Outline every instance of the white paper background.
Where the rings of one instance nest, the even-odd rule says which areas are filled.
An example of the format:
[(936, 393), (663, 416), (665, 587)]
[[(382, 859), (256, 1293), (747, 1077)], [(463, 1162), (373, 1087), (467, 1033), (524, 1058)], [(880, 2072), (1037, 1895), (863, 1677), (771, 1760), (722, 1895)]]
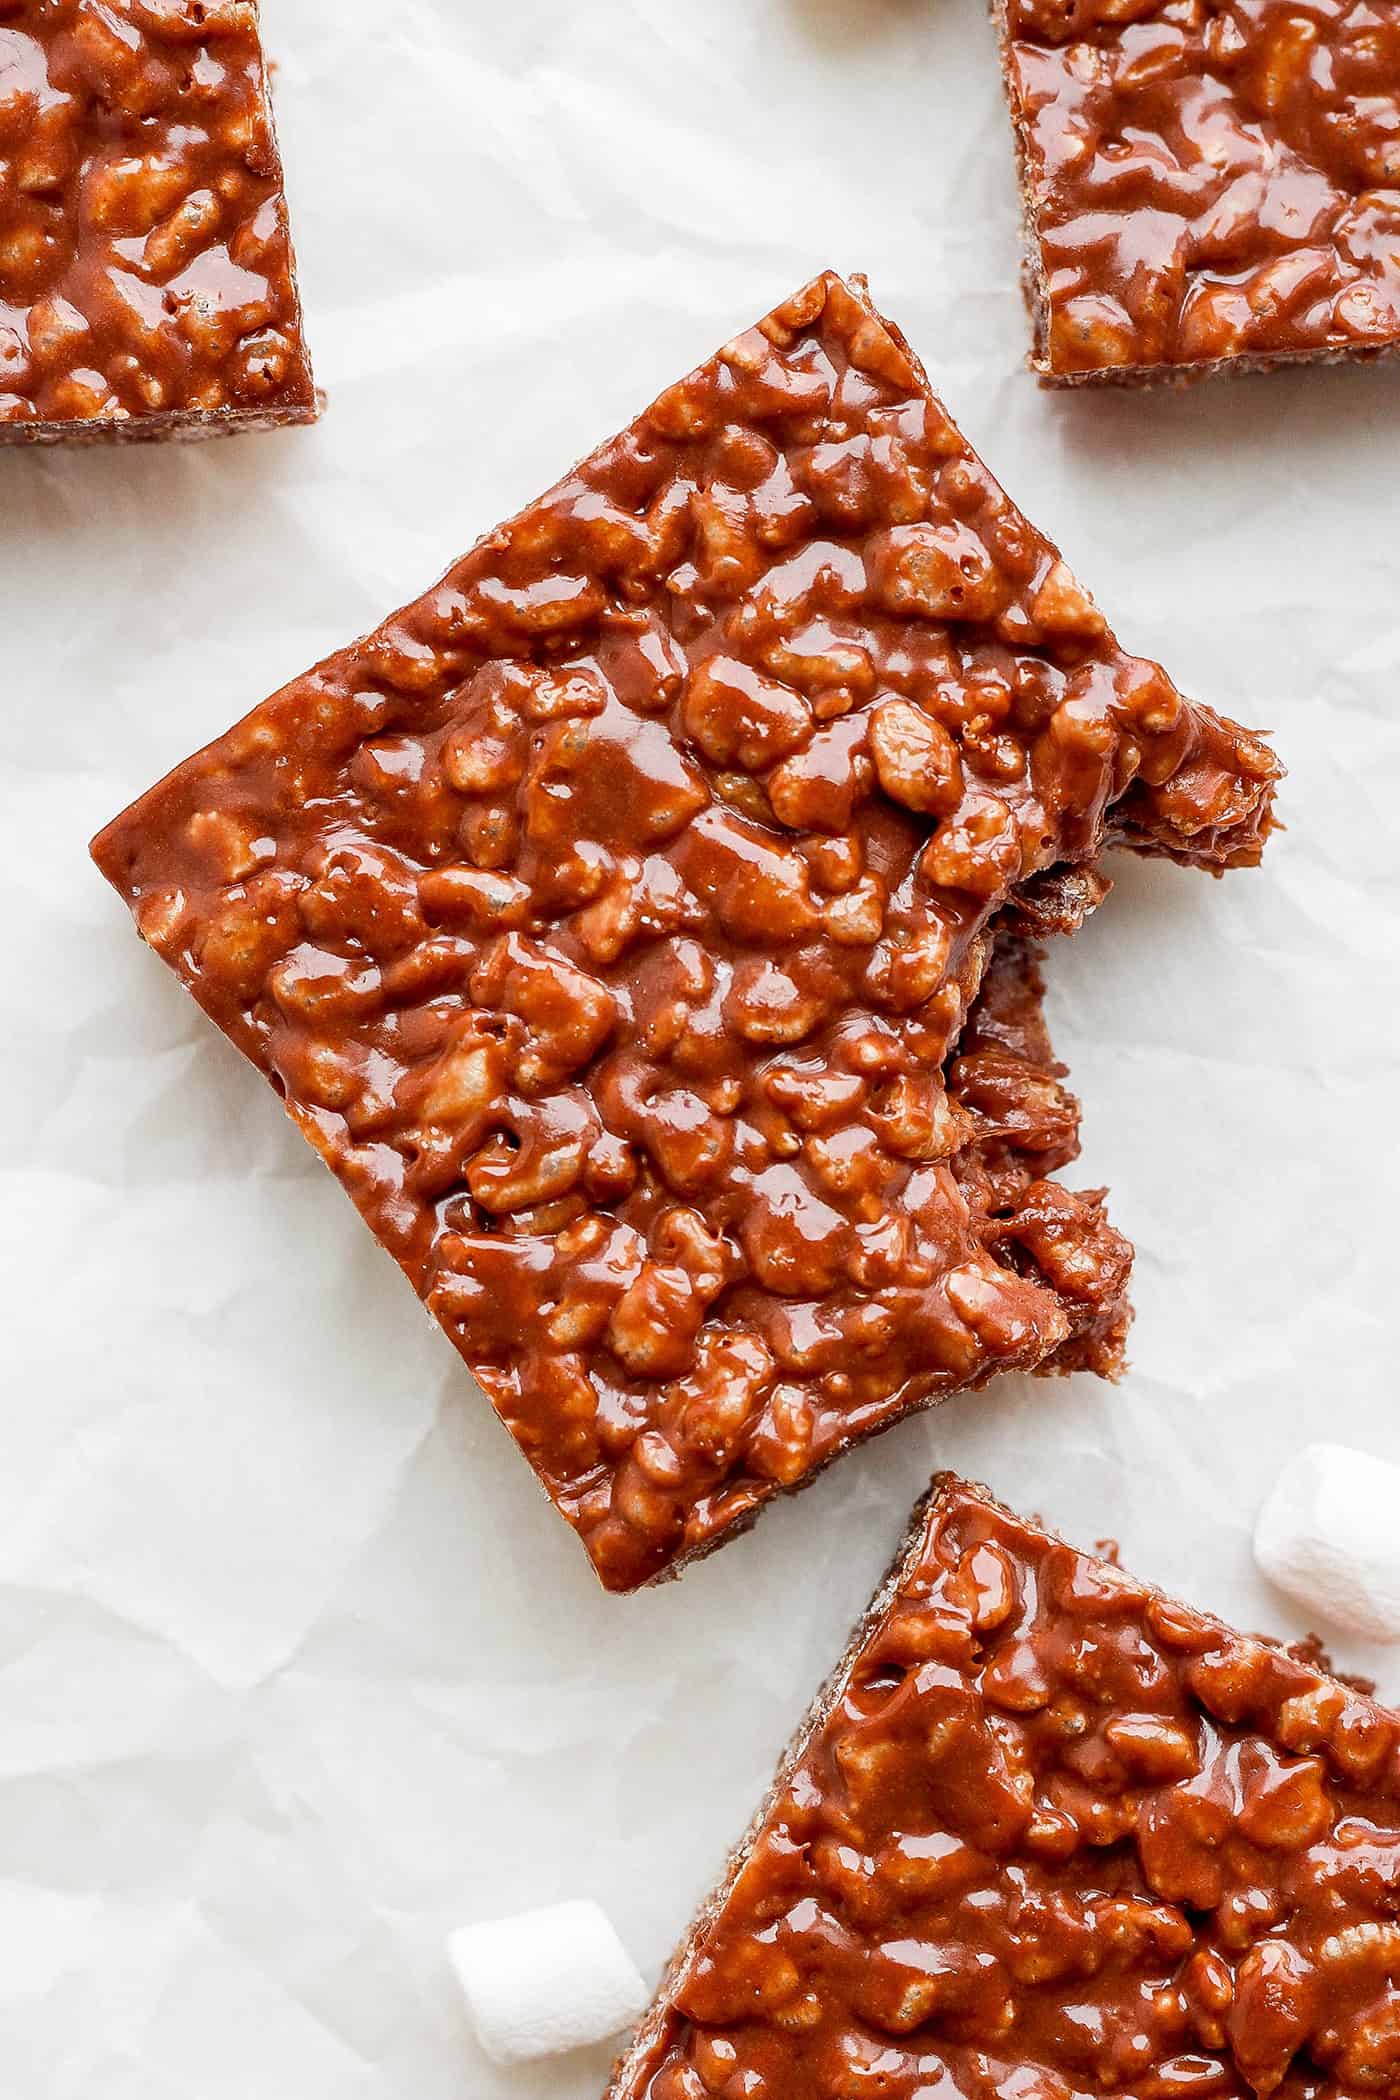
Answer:
[[(593, 2100), (609, 2052), (522, 2074), (493, 2073), (474, 2051), (442, 1954), (450, 1926), (579, 1893), (599, 1896), (654, 1974), (864, 1599), (931, 1468), (956, 1464), (1085, 1542), (1116, 1535), (1132, 1566), (1250, 1626), (1303, 1627), (1252, 1575), (1247, 1531), (1277, 1464), (1318, 1434), (1400, 1458), (1395, 1365), (1400, 734), (1394, 434), (1400, 371), (1313, 372), (1160, 397), (1045, 397), (1024, 374), (1011, 156), (988, 25), (972, 0), (265, 0), (311, 336), (332, 407), (320, 429), (188, 451), (0, 456), (0, 862), (4, 876), (0, 1549), (0, 2092), (49, 2100)], [(1057, 1038), (1087, 1105), (1084, 1183), (1105, 1178), (1139, 1253), (1134, 1370), (1123, 1388), (1007, 1381), (858, 1453), (676, 1588), (609, 1602), (478, 1395), (273, 1100), (137, 940), (83, 852), (91, 830), (254, 701), (399, 603), (690, 365), (825, 264), (865, 270), (1000, 477), (1061, 543), (1131, 646), (1164, 658), (1182, 684), (1276, 734), (1293, 776), (1265, 872), (1222, 882), (1129, 863), (1112, 904), (1052, 965)], [(1339, 1651), (1400, 1696), (1400, 1656)]]

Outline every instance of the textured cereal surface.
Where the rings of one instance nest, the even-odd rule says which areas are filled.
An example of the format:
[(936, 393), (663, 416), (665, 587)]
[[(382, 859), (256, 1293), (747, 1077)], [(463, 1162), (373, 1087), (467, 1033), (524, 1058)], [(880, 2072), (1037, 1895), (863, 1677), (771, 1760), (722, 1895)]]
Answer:
[(1122, 2094), (1141, 2100), (1248, 2100), (1249, 2094), (1349, 2100), (1400, 2093), (1400, 1719), (1291, 1654), (1237, 1634), (1009, 1515), (973, 1487), (945, 1483), (918, 1524), (902, 1566), (803, 1732), (759, 1823), (674, 1968), (608, 2100), (995, 2100)]
[(317, 404), (305, 348), (254, 0), (0, 0), (0, 443), (72, 438), (194, 435), (251, 424), (310, 420)]
[[(1033, 927), (1072, 923), (1100, 893), (1092, 865), (1110, 837), (1212, 868), (1253, 863), (1268, 830), (1276, 763), (1264, 745), (1179, 695), (1158, 667), (1124, 654), (1051, 545), (1008, 502), (860, 291), (828, 276), (732, 344), (379, 631), (270, 700), (107, 829), (94, 850), (150, 942), (262, 1070), (463, 1353), (609, 1585), (626, 1589), (713, 1542), (769, 1496), (913, 1406), (1011, 1367), (1032, 1368), (1115, 1319), (1128, 1255), (1097, 1210), (1044, 1178), (1069, 1154), (1048, 1046), (1021, 1033), (1005, 1098), (945, 1079), (1001, 913)], [(1008, 1201), (987, 1195), (980, 1148), (991, 1125), (1008, 1132), (1020, 1177)]]
[(1252, 365), (1300, 358), (1376, 354), (1400, 347), (1400, 4), (1395, 0), (1009, 0), (1001, 11), (1008, 82), (1021, 153), (1031, 248), (1036, 368), (1048, 377), (1130, 377), (1146, 367), (1177, 378), (1241, 359)]

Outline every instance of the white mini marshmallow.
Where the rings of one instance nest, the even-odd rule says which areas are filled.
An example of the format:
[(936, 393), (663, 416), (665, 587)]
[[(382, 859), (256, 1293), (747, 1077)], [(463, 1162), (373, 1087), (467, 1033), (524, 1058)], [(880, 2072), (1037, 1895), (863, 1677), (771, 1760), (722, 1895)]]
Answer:
[(1400, 1642), (1400, 1467), (1373, 1456), (1335, 1444), (1314, 1444), (1301, 1451), (1284, 1469), (1258, 1517), (1255, 1533), (1255, 1555), (1262, 1572), (1305, 1609), (1352, 1636), (1378, 1642)]
[(577, 1900), (496, 1921), (465, 1926), (452, 1934), (447, 1945), (481, 2048), (494, 2063), (511, 2066), (599, 2042), (638, 2022), (650, 1995), (606, 1914), (593, 1901)]

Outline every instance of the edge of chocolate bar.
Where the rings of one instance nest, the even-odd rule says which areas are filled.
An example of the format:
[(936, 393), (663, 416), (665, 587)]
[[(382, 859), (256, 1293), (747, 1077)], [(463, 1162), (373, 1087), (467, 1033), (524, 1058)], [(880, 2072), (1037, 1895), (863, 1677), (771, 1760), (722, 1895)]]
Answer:
[(163, 442), (186, 444), (256, 432), (311, 425), (319, 420), (327, 403), (323, 390), (316, 388), (309, 402), (259, 410), (194, 410), (156, 411), (120, 420), (110, 417), (0, 424), (0, 446), (97, 446)]
[[(1042, 387), (1057, 391), (1087, 387), (1116, 387), (1120, 389), (1182, 391), (1212, 378), (1246, 377), (1300, 368), (1383, 364), (1400, 358), (1400, 341), (1390, 345), (1321, 348), (1308, 351), (1282, 351), (1274, 353), (1240, 353), (1220, 359), (1179, 364), (1159, 363), (1125, 367), (1099, 367), (1077, 372), (1057, 372), (1032, 349), (1024, 362)], [(1037, 304), (1023, 273), (1023, 288), (1038, 342), (1043, 325)]]
[(1047, 376), (1050, 368), (1044, 361), (1048, 330), (1049, 299), (1037, 226), (1034, 187), (1027, 137), (1028, 128), (1013, 89), (1012, 37), (1008, 0), (986, 0), (996, 40), (1005, 103), (1011, 131), (1016, 170), (1019, 236), (1022, 249), (1020, 288), (1032, 331), (1032, 346), (1025, 358), (1026, 367), (1039, 376)]
[[(850, 1670), (916, 1564), (932, 1509), (957, 1476), (939, 1473), (915, 1505), (885, 1573), (837, 1659), (783, 1749), (772, 1778), (748, 1824), (727, 1855), (720, 1876), (706, 1896), (664, 1970), (652, 2004), (614, 2066), (603, 2100), (638, 2100), (627, 2086), (670, 2015), (672, 1990), (698, 1946), (719, 1915), (768, 1820), (792, 1776), (837, 1705)], [(978, 1489), (991, 1502), (990, 1491)]]
[[(767, 1508), (800, 1495), (813, 1485), (829, 1468), (911, 1420), (930, 1413), (964, 1393), (981, 1391), (996, 1379), (1017, 1374), (995, 1366), (982, 1377), (957, 1390), (936, 1392), (910, 1401), (903, 1413), (862, 1433), (857, 1440), (836, 1450), (795, 1483), (776, 1485), (769, 1496), (731, 1521), (724, 1529), (681, 1554), (638, 1587), (644, 1591), (681, 1578), (689, 1568), (753, 1529)], [(1128, 1296), (1133, 1266), (1133, 1246), (1124, 1240), (1127, 1265), (1120, 1293), (1110, 1306), (1030, 1370), (1018, 1375), (1039, 1378), (1065, 1377), (1084, 1372), (1116, 1385), (1128, 1368), (1125, 1351), (1135, 1312)], [(1067, 1192), (1102, 1216), (1107, 1190)], [(922, 1510), (931, 1499), (931, 1491), (919, 1503)]]

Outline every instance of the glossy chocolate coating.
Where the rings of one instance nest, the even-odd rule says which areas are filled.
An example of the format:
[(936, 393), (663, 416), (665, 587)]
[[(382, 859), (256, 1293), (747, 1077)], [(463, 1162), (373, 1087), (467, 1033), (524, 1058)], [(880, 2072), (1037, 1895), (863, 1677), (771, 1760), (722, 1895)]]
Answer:
[(1049, 379), (1185, 377), (1220, 366), (1377, 354), (1400, 346), (1400, 6), (1389, 0), (1008, 0), (1001, 10), (1007, 75), (1022, 161), (1038, 371)]
[(1321, 1673), (1311, 1660), (1240, 1635), (1000, 1509), (982, 1491), (954, 1481), (941, 1487), (836, 1676), (799, 1732), (770, 1800), (679, 1956), (608, 2100), (1067, 2100), (1119, 2093), (1137, 2100), (1359, 2100), (1400, 2094), (1400, 1717)]
[(0, 0), (0, 442), (200, 434), (315, 417), (316, 397), (305, 348), (255, 5), (249, 0)]

